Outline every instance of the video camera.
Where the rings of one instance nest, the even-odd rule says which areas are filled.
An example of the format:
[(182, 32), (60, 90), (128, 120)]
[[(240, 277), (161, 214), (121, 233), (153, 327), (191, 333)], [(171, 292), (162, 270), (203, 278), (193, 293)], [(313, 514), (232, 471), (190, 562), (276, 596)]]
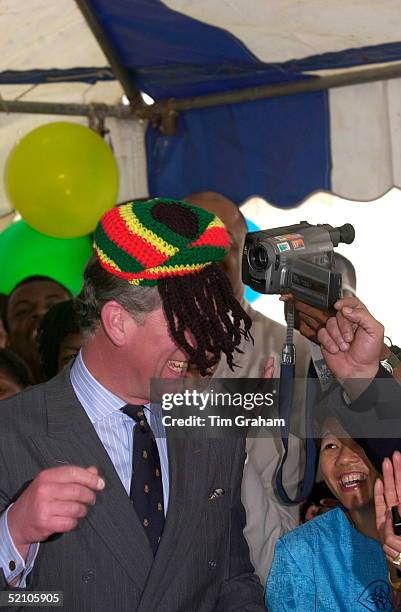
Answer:
[(348, 244), (352, 243), (355, 237), (354, 227), (350, 224), (335, 228), (327, 224), (312, 225), (305, 221), (294, 225), (248, 233), (246, 237), (242, 261), (242, 281), (260, 294), (278, 294), (291, 293), (297, 298), (312, 306), (328, 311), (342, 295), (342, 283), (341, 274), (335, 272), (333, 248), (341, 242)]

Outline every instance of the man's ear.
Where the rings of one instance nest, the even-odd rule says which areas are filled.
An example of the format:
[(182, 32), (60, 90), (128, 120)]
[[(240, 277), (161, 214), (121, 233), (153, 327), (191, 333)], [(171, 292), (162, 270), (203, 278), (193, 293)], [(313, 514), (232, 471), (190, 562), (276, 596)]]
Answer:
[(105, 303), (101, 311), (101, 319), (104, 331), (111, 342), (117, 346), (123, 346), (127, 340), (127, 336), (130, 326), (133, 322), (133, 320), (127, 312), (118, 302), (112, 300)]

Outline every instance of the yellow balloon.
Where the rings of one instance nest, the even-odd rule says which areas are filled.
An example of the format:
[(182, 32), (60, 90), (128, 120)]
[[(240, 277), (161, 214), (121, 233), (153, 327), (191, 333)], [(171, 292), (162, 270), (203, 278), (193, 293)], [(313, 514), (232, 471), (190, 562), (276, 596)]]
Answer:
[(40, 126), (24, 137), (12, 150), (7, 161), (5, 171), (5, 184), (9, 199), (27, 223), (38, 231), (50, 236), (61, 238), (69, 238), (83, 236), (92, 232), (103, 213), (115, 205), (118, 191), (118, 171), (115, 159), (107, 143), (96, 133), (90, 129), (80, 125), (66, 122), (56, 122)]

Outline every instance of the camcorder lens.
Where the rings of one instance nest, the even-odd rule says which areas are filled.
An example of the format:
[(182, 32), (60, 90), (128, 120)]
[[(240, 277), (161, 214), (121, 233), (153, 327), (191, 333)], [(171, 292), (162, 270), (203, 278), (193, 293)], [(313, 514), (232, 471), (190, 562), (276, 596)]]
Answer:
[(259, 244), (250, 248), (248, 257), (250, 266), (257, 270), (262, 270), (267, 269), (269, 262), (268, 254), (266, 248), (261, 244)]

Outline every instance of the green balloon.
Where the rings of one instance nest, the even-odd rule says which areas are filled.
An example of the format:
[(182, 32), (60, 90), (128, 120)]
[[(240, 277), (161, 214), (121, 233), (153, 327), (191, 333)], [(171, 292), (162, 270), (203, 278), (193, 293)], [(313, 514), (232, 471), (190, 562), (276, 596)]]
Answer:
[(67, 239), (53, 238), (38, 232), (22, 220), (8, 226), (0, 235), (0, 260), (1, 264), (0, 285), (0, 293), (9, 294), (18, 283), (28, 277), (36, 275), (46, 276), (57, 281), (66, 287), (75, 295), (80, 291), (83, 280), (83, 270), (92, 253), (92, 241), (90, 236)]

